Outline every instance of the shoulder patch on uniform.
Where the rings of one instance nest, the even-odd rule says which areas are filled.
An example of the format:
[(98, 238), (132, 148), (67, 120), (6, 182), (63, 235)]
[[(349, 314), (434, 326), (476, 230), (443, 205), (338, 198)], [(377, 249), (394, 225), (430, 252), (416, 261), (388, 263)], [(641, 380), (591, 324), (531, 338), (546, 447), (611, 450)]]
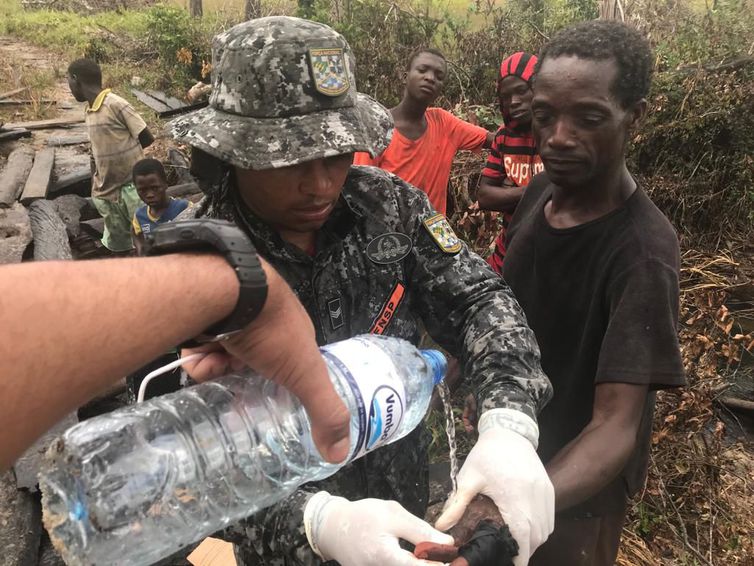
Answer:
[(455, 234), (446, 217), (442, 214), (438, 214), (423, 221), (423, 225), (443, 253), (454, 254), (460, 251), (462, 247), (462, 242)]
[(387, 264), (400, 261), (408, 255), (413, 247), (413, 243), (410, 237), (405, 234), (397, 232), (391, 232), (389, 233), (381, 234), (370, 241), (366, 249), (366, 256), (373, 262), (379, 264)]
[(314, 84), (317, 91), (324, 95), (333, 97), (341, 95), (349, 89), (350, 83), (348, 76), (343, 49), (341, 48), (327, 48), (325, 49), (309, 49), (308, 52)]

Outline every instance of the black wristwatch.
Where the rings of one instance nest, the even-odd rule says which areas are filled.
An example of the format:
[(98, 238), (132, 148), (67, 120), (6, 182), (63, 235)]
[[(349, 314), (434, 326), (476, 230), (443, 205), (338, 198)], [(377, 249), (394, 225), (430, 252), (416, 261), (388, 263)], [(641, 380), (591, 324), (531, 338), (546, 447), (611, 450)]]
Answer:
[(206, 329), (203, 333), (181, 346), (190, 347), (198, 344), (226, 339), (246, 327), (262, 311), (267, 295), (267, 280), (254, 246), (246, 234), (234, 224), (226, 221), (211, 219), (189, 219), (160, 225), (152, 231), (144, 235), (143, 255), (151, 256), (182, 252), (211, 252), (221, 255), (233, 268), (238, 278), (240, 286), (238, 300), (234, 310), (228, 317)]

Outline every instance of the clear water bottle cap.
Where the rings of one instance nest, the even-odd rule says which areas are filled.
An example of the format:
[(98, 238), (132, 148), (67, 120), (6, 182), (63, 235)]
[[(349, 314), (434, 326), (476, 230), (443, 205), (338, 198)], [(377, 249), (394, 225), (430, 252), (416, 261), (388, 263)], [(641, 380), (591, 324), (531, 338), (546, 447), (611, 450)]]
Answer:
[(419, 351), (432, 370), (433, 384), (437, 385), (443, 380), (447, 373), (448, 363), (446, 358), (440, 351), (432, 349), (423, 349)]

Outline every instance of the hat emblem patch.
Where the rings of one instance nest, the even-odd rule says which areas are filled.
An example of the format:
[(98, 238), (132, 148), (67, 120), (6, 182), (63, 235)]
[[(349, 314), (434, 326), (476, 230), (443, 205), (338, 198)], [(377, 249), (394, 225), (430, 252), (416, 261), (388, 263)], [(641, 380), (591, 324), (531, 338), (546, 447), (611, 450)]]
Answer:
[(333, 97), (341, 95), (349, 89), (350, 83), (346, 67), (344, 53), (342, 48), (329, 48), (325, 49), (312, 49), (308, 50), (310, 65), (314, 82), (315, 89), (322, 94)]

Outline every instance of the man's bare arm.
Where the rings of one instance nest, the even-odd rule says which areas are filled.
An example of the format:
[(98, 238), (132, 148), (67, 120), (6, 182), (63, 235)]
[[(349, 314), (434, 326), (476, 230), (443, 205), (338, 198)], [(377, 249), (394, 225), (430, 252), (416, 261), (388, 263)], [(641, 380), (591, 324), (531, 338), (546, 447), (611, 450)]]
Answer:
[(635, 448), (637, 436), (649, 386), (620, 383), (601, 383), (596, 386), (592, 420), (577, 437), (568, 444), (545, 466), (555, 488), (556, 511), (561, 511), (584, 501), (604, 488), (621, 472)]
[(514, 212), (523, 195), (524, 187), (520, 187), (510, 184), (506, 184), (505, 180), (501, 181), (482, 176), (480, 182), (477, 197), (479, 203), (479, 207), (484, 210), (490, 210), (502, 212)]
[(484, 143), (483, 146), (484, 149), (488, 149), (491, 148), (494, 142), (495, 137), (495, 133), (493, 132), (488, 132)]
[[(0, 426), (4, 437), (0, 447), (0, 469), (6, 469), (34, 440), (66, 414), (100, 393), (110, 384), (162, 354), (168, 348), (194, 336), (230, 313), (237, 301), (239, 285), (233, 269), (222, 258), (211, 255), (178, 254), (159, 257), (73, 262), (39, 262), (0, 267)], [(331, 384), (316, 345), (313, 328), (308, 315), (283, 280), (266, 262), (262, 262), (268, 278), (269, 294), (263, 312), (233, 342), (232, 350), (239, 360), (284, 385), (301, 398), (313, 422), (315, 439), (324, 456), (332, 461), (342, 460), (347, 453), (349, 414)], [(149, 329), (143, 328), (145, 313), (149, 313)]]

